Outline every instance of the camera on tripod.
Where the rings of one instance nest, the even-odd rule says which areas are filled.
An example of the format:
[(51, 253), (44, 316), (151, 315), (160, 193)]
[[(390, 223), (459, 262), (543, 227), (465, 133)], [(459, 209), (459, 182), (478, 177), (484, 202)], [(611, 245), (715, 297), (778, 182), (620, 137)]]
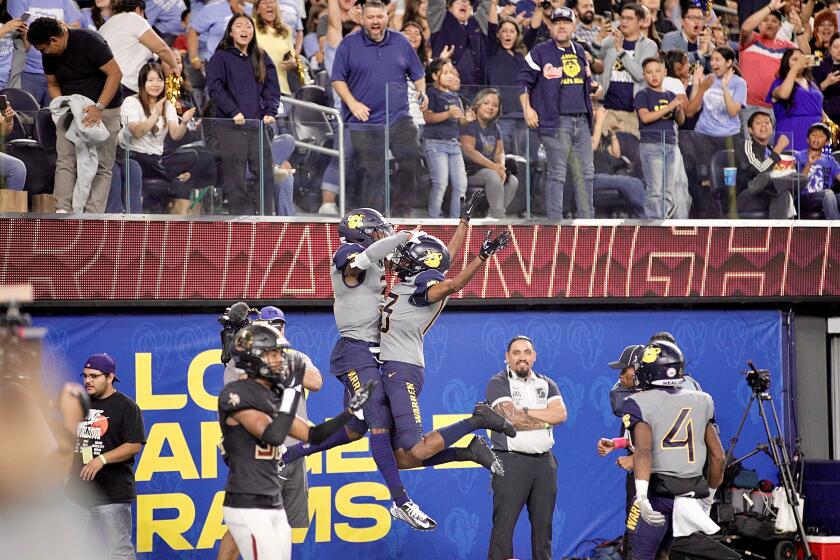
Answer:
[(747, 361), (750, 369), (740, 372), (741, 374), (746, 376), (746, 380), (749, 387), (756, 393), (765, 393), (770, 389), (771, 381), (770, 370), (764, 369), (757, 369), (751, 361)]
[(225, 310), (223, 314), (219, 316), (218, 321), (223, 327), (220, 333), (222, 345), (221, 363), (226, 364), (231, 360), (231, 352), (236, 333), (251, 322), (249, 314), (258, 311), (249, 307), (247, 303), (243, 302), (237, 302)]

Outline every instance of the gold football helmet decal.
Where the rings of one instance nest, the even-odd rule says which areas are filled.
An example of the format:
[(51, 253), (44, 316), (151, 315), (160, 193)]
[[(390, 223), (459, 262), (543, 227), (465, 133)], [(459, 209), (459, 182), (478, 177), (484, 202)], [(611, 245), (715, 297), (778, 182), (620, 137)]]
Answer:
[(361, 227), (363, 224), (364, 218), (364, 214), (359, 213), (348, 216), (347, 222), (348, 228), (355, 229)]
[(629, 428), (630, 426), (630, 414), (624, 414), (622, 418), (622, 421), (625, 428)]
[(246, 349), (250, 349), (253, 343), (253, 333), (249, 330), (245, 330), (238, 336), (235, 341), (235, 345), (240, 348)]
[(651, 363), (655, 362), (661, 352), (661, 348), (649, 346), (644, 349), (644, 352), (642, 358), (642, 363)]
[(443, 256), (441, 252), (430, 249), (427, 249), (426, 253), (422, 260), (428, 266), (432, 268), (439, 268), (442, 262), (442, 258)]

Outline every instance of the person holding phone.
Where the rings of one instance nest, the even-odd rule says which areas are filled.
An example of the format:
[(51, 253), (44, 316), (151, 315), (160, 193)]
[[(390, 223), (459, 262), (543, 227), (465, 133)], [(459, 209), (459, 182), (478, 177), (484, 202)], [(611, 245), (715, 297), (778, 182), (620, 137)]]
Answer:
[(25, 37), (27, 28), (26, 21), (30, 14), (26, 13), (19, 18), (14, 18), (7, 12), (7, 5), (4, 0), (0, 0), (0, 90), (9, 87), (19, 87), (20, 73), (23, 68), (15, 68), (15, 51), (19, 50), (23, 59), (23, 51), (27, 47), (20, 37)]
[(824, 58), (820, 66), (813, 70), (814, 81), (819, 85), (823, 95), (823, 110), (833, 122), (840, 123), (840, 34), (836, 33), (829, 40)]
[[(0, 176), (5, 182), (5, 188), (12, 190), (23, 190), (25, 187), (27, 174), (26, 167), (23, 161), (4, 152), (0, 152)], [(2, 115), (2, 119), (0, 119), (0, 142), (4, 141), (5, 137), (10, 133), (13, 128), (15, 114), (5, 95), (0, 95), (0, 115)]]

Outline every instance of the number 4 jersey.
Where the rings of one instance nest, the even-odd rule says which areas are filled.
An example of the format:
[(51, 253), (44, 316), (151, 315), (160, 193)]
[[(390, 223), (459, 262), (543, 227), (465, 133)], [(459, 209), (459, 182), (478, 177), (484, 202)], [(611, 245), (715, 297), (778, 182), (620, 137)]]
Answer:
[(623, 425), (629, 432), (636, 423), (643, 422), (649, 425), (652, 431), (652, 472), (679, 478), (690, 478), (701, 476), (706, 460), (705, 430), (710, 422), (714, 423), (714, 405), (711, 396), (704, 392), (683, 390), (678, 388), (663, 387), (649, 389), (629, 396), (623, 401), (622, 414)]

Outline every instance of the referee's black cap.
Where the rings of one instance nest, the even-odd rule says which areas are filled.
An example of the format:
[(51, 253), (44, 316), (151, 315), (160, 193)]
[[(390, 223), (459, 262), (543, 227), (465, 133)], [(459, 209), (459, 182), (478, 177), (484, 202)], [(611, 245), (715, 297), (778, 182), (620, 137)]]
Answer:
[(622, 370), (629, 367), (636, 366), (640, 363), (644, 350), (644, 345), (632, 345), (624, 348), (619, 359), (608, 364), (611, 369), (620, 369)]

